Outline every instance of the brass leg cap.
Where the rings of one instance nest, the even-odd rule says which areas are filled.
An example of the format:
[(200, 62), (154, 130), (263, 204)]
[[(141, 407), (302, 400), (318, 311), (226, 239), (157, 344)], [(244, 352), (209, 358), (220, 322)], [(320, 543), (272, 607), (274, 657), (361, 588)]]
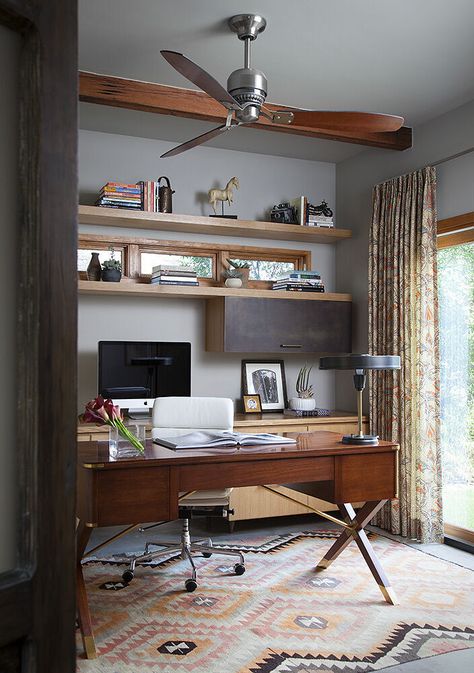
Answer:
[(378, 585), (383, 595), (385, 600), (390, 604), (394, 605), (398, 605), (399, 603), (398, 599), (395, 592), (392, 587), (386, 587), (382, 585)]
[(320, 560), (316, 567), (316, 570), (322, 570), (327, 569), (330, 565), (332, 561), (329, 560), (325, 558), (324, 558)]
[(95, 641), (93, 636), (83, 636), (83, 641), (85, 653), (87, 659), (92, 659), (97, 658), (97, 654), (95, 645)]

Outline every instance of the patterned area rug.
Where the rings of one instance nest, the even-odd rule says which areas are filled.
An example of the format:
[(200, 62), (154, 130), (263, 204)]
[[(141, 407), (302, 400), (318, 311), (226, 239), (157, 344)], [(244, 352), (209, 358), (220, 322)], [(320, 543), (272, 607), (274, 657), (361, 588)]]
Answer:
[(176, 559), (163, 560), (152, 568), (137, 568), (134, 579), (128, 586), (119, 581), (125, 566), (95, 561), (87, 563), (84, 568), (99, 656), (96, 660), (83, 660), (82, 647), (78, 640), (78, 672), (83, 673), (352, 673), (376, 671), (401, 663), (467, 648), (474, 648), (474, 572), (382, 537), (372, 537), (372, 543), (397, 593), (400, 604), (394, 607), (386, 603), (355, 545), (351, 545), (326, 571), (315, 573), (315, 564), (333, 542), (334, 533), (304, 532), (257, 540), (246, 544), (246, 573), (240, 577), (232, 574), (233, 559), (221, 556), (197, 560), (199, 586), (193, 594), (183, 591), (183, 582), (189, 575), (188, 565)]

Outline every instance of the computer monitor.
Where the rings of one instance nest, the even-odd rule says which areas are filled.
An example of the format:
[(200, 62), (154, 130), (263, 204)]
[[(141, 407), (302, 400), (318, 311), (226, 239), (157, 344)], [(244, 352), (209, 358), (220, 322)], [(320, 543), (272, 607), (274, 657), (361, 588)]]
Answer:
[(184, 342), (101, 341), (98, 344), (98, 393), (106, 398), (110, 398), (122, 409), (128, 409), (128, 414), (134, 418), (150, 415), (155, 397), (170, 396), (191, 396), (191, 344)]

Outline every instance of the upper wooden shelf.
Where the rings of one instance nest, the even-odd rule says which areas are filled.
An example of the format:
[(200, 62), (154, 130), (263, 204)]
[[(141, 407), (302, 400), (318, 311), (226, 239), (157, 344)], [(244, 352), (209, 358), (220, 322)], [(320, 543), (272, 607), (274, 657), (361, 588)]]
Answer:
[(235, 297), (280, 299), (321, 301), (338, 301), (351, 302), (351, 295), (344, 293), (322, 293), (277, 291), (265, 289), (215, 287), (206, 285), (196, 286), (162, 286), (154, 284), (136, 282), (125, 279), (118, 283), (112, 282), (79, 280), (79, 293), (86, 294), (116, 296), (130, 296), (170, 298), (174, 297), (183, 298), (206, 298), (230, 296)]
[(163, 230), (190, 233), (197, 233), (276, 240), (288, 240), (300, 242), (319, 243), (335, 243), (352, 235), (350, 230), (334, 228), (328, 229), (270, 222), (252, 221), (177, 214), (156, 213), (82, 205), (79, 208), (79, 223), (84, 224), (141, 229)]

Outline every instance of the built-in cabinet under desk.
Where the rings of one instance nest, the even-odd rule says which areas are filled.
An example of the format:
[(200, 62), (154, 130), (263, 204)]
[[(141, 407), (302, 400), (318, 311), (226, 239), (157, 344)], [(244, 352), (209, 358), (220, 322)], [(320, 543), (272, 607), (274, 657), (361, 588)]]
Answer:
[[(284, 495), (289, 494), (294, 499), (298, 500), (299, 505), (260, 486), (234, 488), (230, 494), (229, 508), (234, 512), (228, 515), (230, 524), (242, 520), (310, 513), (312, 508), (328, 511), (333, 508), (322, 500), (289, 490), (282, 486), (271, 486)], [(357, 416), (350, 412), (335, 411), (326, 417), (312, 417), (296, 418), (286, 416), (282, 413), (249, 414), (237, 413), (234, 420), (234, 431), (251, 433), (266, 432), (281, 434), (291, 432), (306, 432), (325, 430), (346, 434), (357, 432)], [(108, 426), (95, 426), (88, 424), (78, 424), (78, 441), (86, 441), (106, 439), (108, 435)], [(363, 417), (364, 432), (368, 432), (368, 419)]]

